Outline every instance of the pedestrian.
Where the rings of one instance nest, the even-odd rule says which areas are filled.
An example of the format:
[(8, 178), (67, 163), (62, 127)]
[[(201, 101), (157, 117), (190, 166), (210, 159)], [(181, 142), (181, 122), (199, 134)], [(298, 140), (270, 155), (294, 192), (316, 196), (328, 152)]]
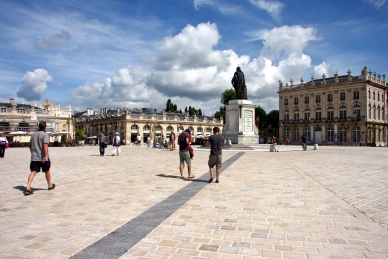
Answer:
[(175, 138), (176, 137), (174, 131), (172, 130), (170, 135), (169, 138), (170, 151), (174, 151), (176, 149)]
[(121, 147), (120, 137), (118, 132), (116, 132), (114, 137), (112, 141), (113, 146), (112, 155), (113, 156), (117, 155), (118, 157), (121, 151), (121, 149), (120, 145)]
[(150, 142), (150, 137), (148, 134), (147, 141), (148, 149), (150, 146), (151, 140)]
[(5, 151), (8, 146), (8, 141), (3, 132), (0, 136), (0, 159), (3, 159), (5, 154)]
[(59, 145), (58, 136), (55, 136), (54, 141), (54, 147), (59, 147)]
[(307, 136), (306, 138), (305, 134), (303, 134), (302, 139), (302, 147), (305, 152), (307, 149)]
[(276, 138), (274, 135), (272, 139), (272, 143), (274, 151), (275, 152), (279, 152), (278, 149), (277, 145)]
[(219, 183), (220, 169), (221, 169), (222, 161), (222, 149), (225, 145), (224, 140), (224, 136), (220, 135), (220, 130), (218, 127), (214, 127), (213, 130), (213, 135), (210, 136), (206, 146), (210, 146), (210, 154), (208, 162), (209, 170), (210, 174), (210, 178), (208, 182), (210, 184), (213, 180), (213, 167), (216, 166), (216, 179), (215, 183)]
[(140, 134), (138, 134), (137, 139), (137, 145), (140, 146), (141, 144), (141, 138)]
[(45, 172), (45, 176), (47, 181), (48, 186), (48, 190), (52, 190), (57, 186), (51, 182), (51, 176), (50, 169), (51, 163), (50, 161), (48, 148), (49, 144), (49, 137), (46, 131), (46, 121), (39, 121), (39, 130), (34, 133), (31, 137), (30, 143), (29, 147), (31, 154), (30, 170), (31, 172), (28, 178), (27, 186), (24, 192), (25, 195), (29, 195), (33, 194), (31, 187), (32, 182), (37, 172), (39, 172), (42, 168), (42, 172)]
[(103, 132), (100, 132), (100, 136), (98, 138), (98, 142), (100, 154), (100, 156), (104, 156), (105, 150), (106, 146), (107, 148), (108, 141), (107, 143), (107, 139), (104, 135)]
[(190, 141), (190, 137), (191, 131), (187, 128), (185, 131), (181, 133), (178, 137), (179, 150), (180, 166), (179, 164), (180, 175), (180, 179), (184, 179), (183, 173), (183, 169), (186, 161), (188, 172), (188, 179), (192, 179), (196, 177), (195, 176), (191, 174), (191, 161), (189, 149)]

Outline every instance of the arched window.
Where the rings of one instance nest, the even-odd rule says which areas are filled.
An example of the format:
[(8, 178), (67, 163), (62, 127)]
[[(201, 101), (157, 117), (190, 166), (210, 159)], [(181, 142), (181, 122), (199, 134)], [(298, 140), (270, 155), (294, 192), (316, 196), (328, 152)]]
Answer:
[(376, 119), (376, 108), (374, 104), (373, 107), (373, 119)]
[(359, 142), (360, 140), (360, 127), (356, 126), (353, 128), (353, 142)]
[(346, 106), (342, 105), (340, 108), (340, 119), (346, 119), (347, 115), (347, 111)]
[(356, 104), (355, 106), (354, 104), (353, 110), (353, 114), (354, 118), (360, 119), (359, 118), (361, 117), (360, 114), (361, 109), (360, 111), (360, 105)]
[(294, 128), (293, 133), (293, 141), (299, 141), (299, 129), (298, 128)]
[(194, 129), (191, 125), (188, 129), (191, 131), (191, 134), (194, 134)]
[(285, 110), (284, 115), (284, 122), (289, 122), (289, 111), (287, 110)]
[(294, 111), (294, 121), (298, 121), (299, 119), (299, 111), (300, 110), (296, 109)]
[(334, 120), (334, 108), (331, 106), (330, 106), (327, 111), (327, 119), (330, 120)]
[(310, 109), (308, 108), (306, 108), (304, 112), (304, 120), (310, 120)]
[(22, 122), (18, 123), (18, 130), (23, 131), (28, 131), (29, 127), (29, 124), (25, 122)]
[(172, 126), (168, 126), (166, 129), (166, 133), (170, 134), (173, 130), (173, 127)]
[(315, 119), (317, 120), (321, 120), (322, 118), (322, 114), (321, 109), (319, 106), (317, 109), (316, 107), (316, 112)]
[(198, 127), (197, 130), (197, 135), (202, 135), (203, 133), (203, 128), (202, 127)]
[(207, 129), (206, 127), (206, 135), (209, 136), (211, 135), (212, 130), (209, 126)]
[(10, 123), (8, 122), (0, 122), (0, 130), (2, 131), (5, 130), (3, 131), (8, 130), (9, 130), (10, 126)]
[(346, 127), (342, 126), (340, 129), (340, 134), (339, 138), (340, 136), (339, 141), (342, 142), (346, 142), (346, 134), (347, 132)]
[(372, 117), (371, 112), (371, 107), (369, 103), (368, 110), (368, 116), (371, 120)]
[(143, 132), (145, 133), (149, 133), (151, 129), (150, 124), (149, 126), (148, 124), (143, 127)]
[(184, 130), (183, 126), (179, 126), (178, 129), (178, 133), (182, 133)]
[(309, 141), (311, 140), (310, 127), (305, 127), (304, 130), (304, 134), (307, 138), (308, 142)]
[(287, 139), (288, 138), (289, 140), (289, 128), (284, 128), (283, 134), (285, 139)]
[(377, 111), (377, 119), (380, 120), (380, 106), (378, 106)]
[(161, 126), (159, 126), (159, 125), (155, 127), (155, 133), (162, 133), (163, 130)]
[(136, 133), (138, 132), (138, 126), (136, 125), (132, 125), (131, 128), (131, 132)]
[(329, 126), (327, 129), (327, 140), (331, 142), (334, 141), (334, 131), (333, 127)]

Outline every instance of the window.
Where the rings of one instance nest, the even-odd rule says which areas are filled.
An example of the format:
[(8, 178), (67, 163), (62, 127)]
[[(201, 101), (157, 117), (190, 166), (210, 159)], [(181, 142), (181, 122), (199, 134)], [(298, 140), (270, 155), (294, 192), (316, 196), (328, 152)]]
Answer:
[(368, 99), (372, 98), (371, 97), (371, 93), (369, 89), (368, 91)]
[(373, 110), (373, 119), (376, 119), (376, 108), (374, 105)]
[(373, 92), (373, 100), (375, 100), (375, 92)]
[(285, 139), (287, 139), (288, 138), (289, 140), (289, 129), (288, 128), (284, 128), (284, 133), (283, 131), (284, 135), (283, 133)]
[(360, 127), (356, 126), (353, 128), (353, 142), (359, 142), (360, 140)]
[(342, 142), (346, 142), (346, 132), (347, 134), (346, 130), (346, 126), (345, 128), (344, 126), (340, 128), (340, 137), (339, 141)]
[(294, 121), (298, 121), (299, 119), (299, 110), (295, 110), (297, 111), (294, 111)]
[(334, 120), (334, 109), (331, 107), (329, 107), (327, 113), (327, 119), (330, 120)]
[(288, 98), (285, 98), (284, 101), (284, 105), (288, 105)]
[(2, 107), (0, 111), (2, 112), (0, 113), (6, 113), (6, 108)]
[(307, 138), (308, 141), (312, 140), (310, 138), (310, 129), (311, 128), (307, 127), (305, 128), (304, 129), (304, 133)]
[(294, 105), (298, 105), (298, 97), (295, 97), (294, 100)]
[(327, 100), (328, 102), (332, 102), (333, 100), (333, 95), (332, 94), (328, 94), (327, 96)]
[(362, 117), (360, 115), (360, 106), (358, 105), (356, 105), (352, 108), (354, 109), (353, 114), (354, 118), (360, 119), (358, 118)]
[(340, 93), (340, 100), (343, 101), (345, 100), (345, 92), (341, 92), (343, 93)]
[(17, 108), (17, 113), (21, 113), (25, 114), (26, 112), (25, 108), (19, 108), (18, 110)]
[(353, 92), (353, 99), (358, 100), (359, 98), (359, 91), (357, 90)]
[(371, 108), (369, 104), (369, 106), (368, 117), (371, 118)]
[(378, 92), (377, 98), (378, 96), (377, 100), (380, 101), (380, 94)]
[(316, 103), (320, 103), (321, 98), (320, 95), (316, 95)]
[(289, 122), (289, 114), (290, 113), (286, 112), (284, 114), (284, 122)]
[(315, 119), (317, 120), (321, 120), (322, 118), (321, 112), (321, 108), (317, 108), (316, 111)]
[(380, 120), (380, 106), (378, 106), (377, 113), (377, 119)]
[(341, 106), (340, 109), (340, 119), (346, 119), (347, 116), (346, 111), (346, 106)]
[(334, 141), (334, 131), (333, 127), (328, 127), (327, 132), (327, 140), (330, 141)]
[(305, 96), (305, 104), (309, 104), (309, 96)]
[(304, 113), (304, 120), (310, 120), (310, 109), (306, 109)]
[(294, 128), (293, 133), (293, 141), (299, 141), (299, 129), (298, 128)]
[(137, 125), (132, 125), (131, 127), (131, 131), (136, 131), (137, 133), (138, 127)]
[(381, 142), (381, 130), (379, 130), (378, 133), (378, 142)]

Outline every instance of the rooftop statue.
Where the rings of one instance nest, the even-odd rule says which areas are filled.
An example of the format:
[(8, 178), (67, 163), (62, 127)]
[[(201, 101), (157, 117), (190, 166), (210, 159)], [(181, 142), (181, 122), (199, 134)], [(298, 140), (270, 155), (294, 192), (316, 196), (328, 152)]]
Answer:
[(247, 96), (247, 89), (245, 84), (245, 80), (244, 73), (242, 72), (240, 67), (237, 67), (231, 82), (234, 88), (236, 93), (237, 99), (248, 99)]

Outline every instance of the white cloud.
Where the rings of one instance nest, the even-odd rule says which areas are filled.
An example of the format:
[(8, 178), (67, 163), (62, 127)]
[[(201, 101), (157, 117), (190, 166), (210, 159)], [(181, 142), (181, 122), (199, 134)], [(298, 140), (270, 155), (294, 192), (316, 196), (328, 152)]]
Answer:
[(69, 41), (71, 38), (71, 34), (70, 36), (69, 32), (62, 30), (61, 33), (58, 33), (51, 36), (47, 39), (43, 38), (38, 39), (35, 43), (35, 44), (38, 49), (43, 50), (47, 48), (58, 44), (61, 40), (65, 41)]
[(304, 27), (297, 25), (293, 26), (287, 26), (277, 27), (270, 30), (264, 30), (250, 33), (253, 39), (258, 39), (263, 40), (263, 47), (261, 51), (261, 55), (271, 59), (288, 56), (293, 53), (301, 54), (306, 46), (310, 41), (318, 40), (315, 28), (311, 27), (304, 28)]
[(259, 0), (249, 0), (250, 3), (258, 8), (263, 10), (267, 12), (275, 19), (279, 19), (281, 10), (282, 10), (285, 5), (282, 3), (277, 1)]
[(379, 9), (380, 8), (385, 4), (386, 0), (364, 0), (362, 1), (367, 2), (371, 4)]
[(40, 100), (41, 96), (46, 92), (47, 88), (47, 84), (51, 82), (54, 78), (44, 69), (36, 69), (32, 72), (29, 71), (23, 76), (22, 81), (22, 85), (17, 93), (17, 97), (23, 98), (28, 101), (39, 100)]
[[(269, 109), (273, 109), (272, 105), (277, 98), (278, 80), (287, 81), (298, 75), (302, 76), (306, 70), (311, 68), (312, 58), (302, 52), (309, 41), (316, 40), (315, 29), (298, 26), (284, 26), (263, 32), (264, 46), (260, 56), (254, 59), (244, 55), (238, 55), (234, 50), (214, 50), (221, 37), (215, 24), (203, 23), (196, 26), (187, 25), (180, 33), (172, 37), (165, 37), (157, 46), (158, 53), (152, 60), (152, 67), (148, 69), (137, 66), (132, 66), (120, 69), (112, 76), (106, 79), (103, 84), (95, 83), (88, 83), (73, 91), (73, 96), (83, 101), (90, 107), (96, 105), (95, 99), (102, 101), (97, 105), (116, 106), (122, 106), (123, 102), (128, 107), (142, 107), (151, 105), (155, 108), (164, 109), (166, 100), (170, 99), (182, 109), (189, 105), (202, 109), (206, 114), (211, 115), (221, 106), (220, 97), (223, 91), (232, 87), (230, 82), (236, 67), (240, 66), (245, 74), (248, 91), (248, 98), (258, 104)], [(283, 56), (276, 64), (274, 61), (274, 57)], [(292, 79), (296, 82), (300, 77)], [(261, 103), (269, 101), (269, 105)]]
[(325, 63), (327, 62), (322, 62), (322, 63), (316, 66), (314, 66), (314, 73), (313, 75), (315, 79), (321, 79), (323, 74), (326, 74), (324, 75), (329, 76), (329, 72), (330, 64)]

